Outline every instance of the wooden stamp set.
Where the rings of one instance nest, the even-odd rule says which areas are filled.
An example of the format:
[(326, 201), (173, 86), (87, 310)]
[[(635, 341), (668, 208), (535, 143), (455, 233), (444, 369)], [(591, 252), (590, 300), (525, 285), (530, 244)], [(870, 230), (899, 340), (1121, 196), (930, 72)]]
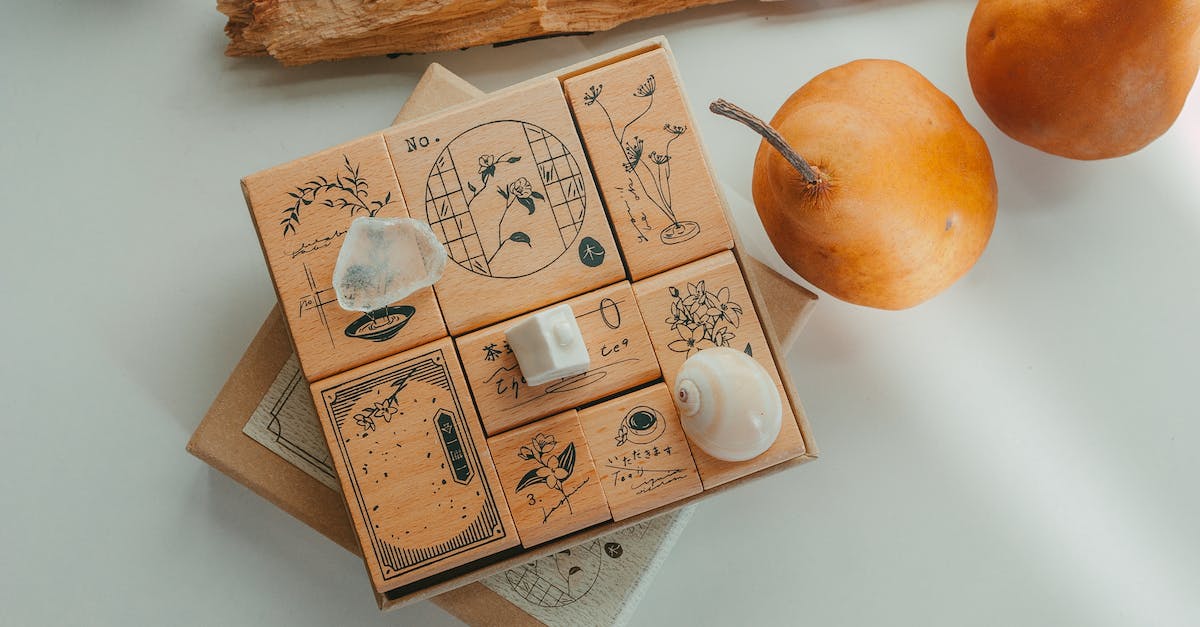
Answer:
[[(814, 453), (805, 417), (792, 390), (771, 325), (762, 320), (764, 296), (746, 278), (746, 264), (698, 136), (668, 47), (657, 38), (247, 177), (242, 184), (303, 374), (308, 381), (380, 606), (415, 600), (683, 505), (749, 478), (809, 459)], [(783, 399), (783, 427), (768, 451), (746, 462), (723, 462), (688, 444), (669, 388), (685, 358), (718, 345), (747, 353), (769, 372)], [(391, 305), (366, 313), (341, 309), (332, 288), (333, 267), (350, 222), (359, 217), (412, 217), (429, 223), (449, 257), (442, 279)], [(504, 333), (512, 324), (562, 302), (570, 305), (591, 357), (588, 371), (541, 385), (527, 385)]]

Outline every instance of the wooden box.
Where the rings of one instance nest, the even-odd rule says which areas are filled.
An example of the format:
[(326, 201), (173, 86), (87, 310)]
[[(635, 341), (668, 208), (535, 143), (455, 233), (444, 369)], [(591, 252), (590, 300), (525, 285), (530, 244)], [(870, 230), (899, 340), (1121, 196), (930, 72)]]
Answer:
[[(683, 115), (687, 113), (676, 69), (664, 39), (653, 39), (496, 93), (486, 98), (382, 132), (408, 214), (438, 220), (439, 235), (454, 259), (445, 278), (433, 288), (452, 337), (462, 345), (466, 333), (535, 308), (632, 277), (650, 283), (690, 263), (716, 263), (727, 277), (737, 277), (751, 310), (763, 311), (766, 300), (746, 274), (763, 270), (741, 252), (736, 231), (729, 231), (732, 250), (712, 256), (713, 250), (724, 250), (728, 242), (720, 234), (730, 221), (723, 199), (715, 193), (719, 214), (704, 214), (718, 236), (710, 239), (677, 235), (685, 225), (670, 223), (672, 238), (658, 238), (670, 261), (656, 264), (652, 254), (639, 270), (626, 266), (610, 225), (619, 218), (599, 200), (589, 163), (573, 126), (563, 122), (572, 120), (563, 85), (579, 78), (581, 83), (601, 75), (589, 75), (629, 60), (632, 68), (650, 62), (658, 76), (677, 90)], [(781, 454), (769, 457), (769, 462), (729, 472), (719, 468), (701, 492), (681, 491), (678, 499), (620, 510), (621, 522), (600, 522), (599, 514), (584, 528), (553, 539), (539, 538), (523, 550), (503, 550), (460, 565), (453, 564), (422, 578), (388, 580), (368, 556), (368, 568), (375, 582), (381, 607), (390, 607), (422, 599), (665, 512), (741, 483), (816, 457), (807, 421), (781, 363), (782, 350), (771, 324), (753, 324), (762, 344), (755, 357), (771, 365), (779, 380), (791, 421)], [(513, 141), (512, 129), (505, 129), (500, 140), (488, 134), (481, 145), (466, 144), (462, 155), (477, 156), (473, 165), (459, 165), (465, 158), (445, 149), (476, 128), (493, 126), (527, 110), (511, 103), (529, 99), (529, 114), (542, 116), (536, 123), (518, 120), (527, 145), (521, 154), (488, 145)], [(431, 346), (454, 347), (449, 339), (418, 345), (397, 358), (398, 349), (350, 373), (317, 378), (307, 370), (319, 407), (326, 395), (358, 377), (395, 366), (414, 354), (427, 354)], [(693, 155), (690, 173), (675, 169), (681, 181), (697, 177), (717, 189), (699, 141), (682, 153)], [(541, 261), (530, 266), (507, 260), (509, 266), (534, 268), (526, 274), (491, 266), (507, 247)], [(490, 204), (486, 210), (464, 212), (465, 203), (443, 205), (440, 201), (487, 192)], [(558, 235), (561, 245), (549, 252), (534, 249), (533, 237)], [(495, 241), (470, 248), (463, 239), (496, 229)], [(366, 516), (359, 516), (357, 534), (364, 549), (372, 545)], [(567, 411), (585, 441), (588, 436), (578, 423), (577, 409), (587, 415), (592, 398)], [(532, 170), (513, 171), (512, 180), (500, 180), (502, 165), (534, 166)], [(551, 221), (509, 223), (514, 208), (518, 218), (549, 214)], [(361, 462), (361, 452), (346, 453), (340, 473)], [(326, 433), (335, 452), (343, 435), (331, 426)], [(493, 312), (484, 300), (463, 295), (484, 294), (498, 299)], [(540, 414), (526, 427), (537, 431), (541, 421), (562, 419)], [(336, 424), (336, 409), (325, 407), (330, 426)], [(698, 475), (705, 478), (705, 460), (697, 457)], [(446, 181), (451, 156), (454, 160), (454, 181)], [(351, 509), (364, 503), (347, 492)], [(334, 372), (344, 372), (359, 360), (349, 360)], [(568, 152), (574, 157), (563, 171), (561, 163)], [(656, 358), (662, 363), (662, 347), (653, 345)], [(621, 399), (629, 388), (600, 403)], [(610, 505), (604, 499), (605, 520), (611, 517)], [(650, 324), (651, 345), (659, 342)], [(507, 539), (509, 521), (500, 520)], [(517, 111), (508, 117), (491, 111)], [(374, 135), (358, 142), (375, 144)], [(256, 216), (261, 236), (264, 222)], [(524, 286), (519, 290), (494, 286)], [(301, 343), (293, 327), (293, 342)]]

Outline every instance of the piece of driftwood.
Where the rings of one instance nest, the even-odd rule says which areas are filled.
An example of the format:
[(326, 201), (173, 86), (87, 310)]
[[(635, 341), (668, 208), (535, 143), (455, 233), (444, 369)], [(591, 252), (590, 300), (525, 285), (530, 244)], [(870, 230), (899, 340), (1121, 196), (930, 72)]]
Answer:
[(730, 0), (662, 0), (654, 2), (631, 2), (627, 0), (454, 0), (443, 1), (393, 0), (326, 0), (322, 2), (290, 2), (282, 0), (217, 0), (218, 10), (229, 17), (225, 30), (231, 41), (225, 53), (230, 56), (270, 55), (289, 67), (320, 61), (399, 53), (434, 52), (566, 34), (579, 34), (607, 30), (628, 21), (682, 10), (690, 7), (722, 3)]

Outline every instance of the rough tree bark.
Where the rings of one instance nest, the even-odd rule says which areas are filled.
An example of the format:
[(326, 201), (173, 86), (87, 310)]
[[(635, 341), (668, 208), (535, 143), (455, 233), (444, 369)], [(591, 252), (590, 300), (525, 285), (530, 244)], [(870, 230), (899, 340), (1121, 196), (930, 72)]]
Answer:
[(225, 53), (230, 56), (270, 55), (286, 65), (301, 65), (319, 61), (398, 53), (443, 51), (554, 35), (587, 33), (609, 29), (628, 21), (681, 10), (689, 7), (721, 3), (729, 0), (300, 0), (217, 0), (217, 9), (229, 17), (225, 30), (231, 41)]

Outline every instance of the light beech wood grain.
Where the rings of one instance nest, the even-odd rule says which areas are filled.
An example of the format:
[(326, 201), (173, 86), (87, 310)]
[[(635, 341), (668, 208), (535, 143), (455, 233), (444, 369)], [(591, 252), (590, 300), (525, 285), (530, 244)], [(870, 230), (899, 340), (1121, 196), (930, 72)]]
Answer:
[[(359, 216), (409, 217), (381, 134), (375, 134), (248, 176), (241, 183), (305, 377), (311, 382), (447, 335), (432, 287), (419, 290), (396, 304), (376, 321), (365, 321), (363, 312), (343, 310), (337, 302), (332, 283), (334, 265), (350, 223)], [(382, 340), (389, 325), (400, 327), (394, 336)]]
[(317, 412), (366, 562), (376, 592), (388, 591), (518, 545), (519, 539), (450, 338), (446, 338), (313, 384), (311, 389)]
[(582, 529), (610, 520), (611, 516), (587, 442), (579, 423), (576, 411), (571, 410), (487, 439), (492, 452), (523, 546), (532, 547)]
[(698, 131), (690, 114), (684, 94), (664, 50), (658, 49), (570, 78), (563, 83), (632, 280), (637, 280), (732, 247), (732, 238), (713, 177), (700, 146)]
[(664, 384), (659, 383), (579, 411), (579, 420), (589, 444), (613, 518), (618, 521), (698, 493), (702, 490), (702, 485), (670, 391)]
[(661, 376), (658, 363), (629, 282), (623, 282), (567, 300), (574, 314), (589, 352), (590, 364), (588, 372), (537, 386), (526, 386), (515, 356), (507, 346), (504, 330), (538, 312), (534, 312), (474, 332), (456, 340), (471, 389), (482, 417), (485, 430), (492, 435), (552, 414), (590, 402), (653, 380)]
[[(710, 347), (721, 345), (750, 353), (770, 374), (784, 400), (787, 396), (754, 306), (736, 260), (731, 252), (723, 252), (633, 284), (667, 385), (671, 387), (682, 364), (690, 355)], [(790, 403), (784, 402), (781, 432), (773, 445), (758, 457), (742, 462), (728, 462), (716, 459), (693, 445), (692, 450), (705, 490), (805, 453), (805, 445)], [(697, 307), (709, 320), (702, 324), (672, 323), (675, 307), (689, 307), (699, 299)]]
[(549, 77), (475, 100), (470, 105), (387, 130), (384, 136), (411, 215), (427, 221), (445, 245), (450, 259), (444, 275), (434, 286), (447, 326), (455, 336), (620, 280), (626, 274), (558, 81)]

